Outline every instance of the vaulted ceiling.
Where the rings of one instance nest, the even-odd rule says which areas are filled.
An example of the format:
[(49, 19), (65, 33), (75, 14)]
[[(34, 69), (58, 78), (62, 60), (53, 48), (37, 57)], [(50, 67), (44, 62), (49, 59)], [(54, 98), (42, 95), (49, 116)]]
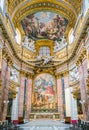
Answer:
[[(14, 23), (15, 27), (20, 27), (18, 28), (23, 29), (21, 28), (21, 24), (20, 24), (22, 19), (26, 16), (40, 11), (45, 11), (52, 12), (60, 14), (67, 19), (68, 19), (69, 23), (68, 22), (68, 27), (67, 34), (68, 32), (70, 29), (70, 28), (74, 26), (78, 15), (81, 9), (82, 1), (83, 0), (8, 0), (8, 9), (12, 19)], [(23, 33), (22, 29), (21, 32)]]
[[(23, 52), (25, 60), (26, 61), (35, 65), (37, 64), (34, 62), (37, 62), (38, 69), (40, 64), (40, 63), (33, 59), (38, 55), (38, 53), (39, 47), (42, 45), (49, 45), (51, 52), (51, 56), (56, 56), (57, 56), (55, 61), (55, 57), (52, 63), (50, 61), (50, 65), (48, 66), (48, 63), (46, 67), (54, 66), (60, 63), (60, 60), (63, 59), (63, 61), (68, 59), (67, 55), (66, 48), (63, 50), (62, 48), (59, 54), (59, 52), (54, 54), (53, 48), (55, 48), (55, 44), (53, 42), (60, 40), (63, 35), (66, 39), (66, 40), (68, 39), (68, 35), (70, 31), (70, 29), (74, 27), (75, 24), (82, 7), (82, 0), (7, 0), (7, 7), (12, 20), (15, 28), (18, 28), (20, 32), (22, 37), (22, 42), (23, 40), (24, 35), (25, 35), (35, 41), (35, 46), (36, 52), (35, 54), (25, 48)], [(42, 67), (45, 67), (46, 65), (42, 63)], [(60, 45), (61, 47), (61, 44)]]

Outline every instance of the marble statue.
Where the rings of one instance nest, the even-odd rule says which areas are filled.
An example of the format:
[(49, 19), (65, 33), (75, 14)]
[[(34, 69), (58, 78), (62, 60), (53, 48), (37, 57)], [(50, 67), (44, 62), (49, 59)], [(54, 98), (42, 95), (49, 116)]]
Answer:
[(35, 44), (35, 41), (31, 39), (26, 36), (24, 37), (24, 41), (22, 45), (28, 49), (33, 52), (36, 52), (34, 42)]
[(19, 78), (19, 72), (15, 69), (12, 68), (10, 72), (10, 79), (16, 82), (18, 82)]
[(54, 50), (54, 52), (56, 52), (65, 47), (67, 44), (65, 37), (63, 36), (61, 39), (61, 41), (55, 41)]
[(76, 67), (70, 71), (70, 81), (73, 81), (71, 82), (78, 80), (79, 80), (79, 75), (77, 67)]

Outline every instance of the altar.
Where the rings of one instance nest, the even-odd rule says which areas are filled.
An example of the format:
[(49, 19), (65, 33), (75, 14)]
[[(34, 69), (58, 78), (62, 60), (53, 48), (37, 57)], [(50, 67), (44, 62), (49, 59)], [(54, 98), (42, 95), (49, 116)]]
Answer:
[(30, 113), (29, 118), (31, 119), (29, 120), (42, 119), (44, 118), (49, 119), (54, 119), (59, 120), (60, 116), (59, 113), (48, 113), (42, 112), (44, 113)]

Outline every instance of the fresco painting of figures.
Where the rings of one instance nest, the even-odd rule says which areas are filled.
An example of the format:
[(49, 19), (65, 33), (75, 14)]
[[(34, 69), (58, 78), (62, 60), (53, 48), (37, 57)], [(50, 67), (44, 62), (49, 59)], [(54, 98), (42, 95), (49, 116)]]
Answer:
[(53, 76), (52, 76), (48, 74), (39, 74), (41, 75), (37, 76), (34, 82), (34, 91), (33, 89), (34, 93), (34, 107), (36, 108), (37, 107), (49, 109), (47, 108), (55, 108), (55, 82)]
[(63, 37), (64, 37), (66, 29), (68, 22), (69, 21), (60, 15), (52, 12), (43, 12), (42, 11), (32, 14), (29, 15), (24, 18), (21, 22), (22, 26), (26, 36), (28, 36), (28, 38), (30, 38), (34, 40), (43, 39), (47, 39), (56, 41), (60, 41), (62, 38)]

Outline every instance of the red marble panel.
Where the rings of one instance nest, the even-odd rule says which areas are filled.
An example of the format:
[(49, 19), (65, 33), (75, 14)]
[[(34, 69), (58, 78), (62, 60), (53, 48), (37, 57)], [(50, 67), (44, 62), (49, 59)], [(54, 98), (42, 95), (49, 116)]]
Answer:
[[(86, 103), (87, 100), (87, 96), (86, 89), (86, 83), (87, 73), (88, 75), (87, 70), (87, 60), (85, 59), (79, 67), (78, 69), (79, 73), (80, 89), (81, 93), (81, 98), (82, 102), (84, 99)], [(83, 114), (84, 120), (87, 120), (87, 118), (88, 112), (87, 114), (88, 111), (85, 106), (83, 102), (82, 106), (83, 110)]]
[(32, 79), (28, 79), (27, 88), (27, 99), (26, 97), (27, 110), (26, 118), (30, 119), (29, 118), (29, 115), (31, 111), (31, 102), (32, 98), (31, 100), (32, 90)]
[(65, 89), (69, 87), (69, 76), (65, 76), (64, 79), (64, 83)]
[(7, 104), (8, 106), (7, 102), (5, 103), (3, 102), (4, 100), (7, 101), (8, 99), (8, 94), (9, 90), (8, 92), (9, 88), (9, 84), (10, 76), (10, 67), (8, 66), (6, 61), (4, 59), (2, 62), (2, 70), (1, 75), (2, 81), (2, 119), (5, 120), (6, 119), (7, 111)]
[(17, 109), (19, 109), (18, 113), (19, 117), (23, 117), (23, 110), (24, 98), (24, 85), (25, 77), (23, 77), (25, 76), (21, 77), (20, 85), (19, 98), (19, 108)]
[(60, 77), (58, 80), (57, 78), (57, 89), (58, 101), (58, 112), (60, 113), (60, 117), (62, 120), (64, 116), (63, 115), (63, 102), (62, 89), (62, 82)]

